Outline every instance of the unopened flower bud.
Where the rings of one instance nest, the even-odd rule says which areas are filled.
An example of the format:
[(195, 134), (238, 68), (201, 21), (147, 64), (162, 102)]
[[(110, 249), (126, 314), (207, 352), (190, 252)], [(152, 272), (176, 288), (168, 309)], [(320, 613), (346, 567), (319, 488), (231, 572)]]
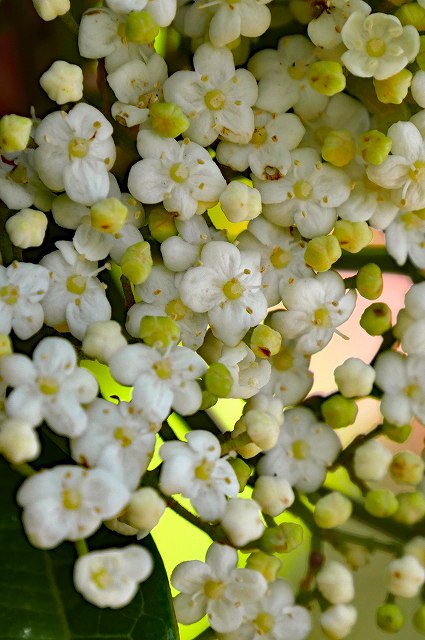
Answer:
[(365, 298), (371, 300), (377, 299), (382, 294), (383, 284), (382, 272), (379, 266), (373, 263), (369, 263), (369, 264), (362, 266), (359, 270), (356, 277), (356, 287), (360, 295)]
[(403, 26), (410, 25), (414, 26), (419, 31), (425, 31), (425, 8), (414, 2), (411, 3), (406, 4), (398, 8), (395, 14), (398, 18)]
[(261, 324), (254, 328), (250, 341), (250, 347), (256, 356), (260, 358), (267, 358), (276, 354), (280, 351), (282, 340), (281, 334), (267, 325)]
[(204, 375), (204, 382), (207, 390), (216, 395), (223, 398), (228, 396), (233, 386), (233, 379), (231, 374), (227, 367), (222, 363), (216, 362), (212, 363)]
[(422, 520), (425, 516), (425, 497), (423, 493), (417, 490), (416, 492), (400, 493), (396, 496), (399, 504), (398, 508), (394, 515), (394, 519), (398, 522), (408, 525), (412, 525)]
[(221, 524), (231, 543), (237, 547), (242, 547), (248, 544), (248, 543), (261, 537), (264, 531), (264, 524), (261, 518), (260, 506), (254, 500), (239, 498), (232, 498), (227, 502), (224, 515), (221, 520)]
[(33, 2), (35, 9), (41, 18), (46, 21), (50, 21), (55, 19), (57, 17), (66, 13), (70, 10), (70, 0), (33, 0)]
[(171, 344), (176, 344), (180, 337), (180, 328), (171, 318), (162, 316), (144, 316), (140, 322), (139, 336), (148, 346), (161, 348), (165, 348)]
[(15, 114), (11, 114), (9, 115), (4, 115), (0, 120), (0, 149), (1, 153), (11, 153), (24, 150), (28, 144), (32, 126), (32, 122), (30, 118), (23, 117)]
[(279, 515), (293, 503), (295, 498), (294, 493), (289, 482), (285, 479), (272, 476), (268, 476), (262, 475), (256, 480), (252, 496), (260, 506), (263, 512), (274, 517)]
[(259, 411), (254, 409), (247, 412), (243, 415), (241, 419), (244, 423), (248, 434), (252, 441), (263, 451), (267, 451), (273, 447), (276, 443), (279, 435), (280, 429), (278, 421), (270, 414), (265, 412)]
[(267, 553), (288, 553), (300, 546), (303, 540), (303, 529), (301, 525), (291, 522), (284, 522), (279, 525), (274, 527), (268, 527), (259, 541), (258, 546), (261, 550)]
[(12, 243), (17, 247), (24, 249), (31, 247), (39, 247), (43, 242), (47, 227), (48, 221), (47, 217), (42, 211), (26, 208), (11, 216), (5, 223), (5, 227)]
[(314, 515), (314, 520), (319, 527), (326, 529), (337, 527), (342, 525), (350, 518), (352, 511), (352, 502), (345, 496), (338, 491), (334, 491), (319, 499), (315, 506)]
[(238, 180), (234, 180), (229, 183), (224, 191), (221, 195), (219, 201), (223, 212), (228, 220), (235, 223), (251, 220), (255, 218), (261, 213), (262, 205), (260, 192), (256, 189)]
[(262, 551), (254, 551), (248, 558), (246, 562), (246, 568), (257, 571), (263, 575), (267, 582), (273, 582), (277, 579), (279, 570), (282, 564), (280, 559), (272, 555), (265, 553)]
[(425, 569), (415, 557), (407, 555), (401, 558), (391, 561), (388, 566), (388, 584), (387, 588), (388, 592), (394, 595), (409, 598), (416, 597), (425, 581)]
[(142, 241), (127, 248), (121, 260), (120, 265), (123, 273), (128, 279), (132, 283), (136, 285), (141, 284), (147, 280), (151, 272), (153, 264), (150, 245), (147, 241)]
[(346, 79), (341, 64), (334, 61), (324, 60), (315, 62), (308, 67), (308, 81), (311, 86), (322, 95), (332, 96), (343, 91), (346, 85)]
[(354, 423), (357, 416), (358, 410), (357, 404), (353, 399), (345, 397), (339, 394), (335, 394), (323, 402), (321, 406), (321, 412), (325, 422), (334, 429), (344, 428)]
[(362, 397), (367, 396), (371, 393), (376, 374), (372, 366), (366, 364), (361, 359), (352, 357), (347, 359), (344, 363), (336, 368), (334, 372), (335, 381), (341, 394), (347, 398)]
[(409, 90), (413, 75), (408, 69), (402, 69), (401, 71), (394, 75), (383, 80), (378, 80), (374, 77), (373, 82), (378, 100), (385, 104), (401, 104), (406, 97)]
[(360, 319), (360, 326), (371, 336), (381, 335), (390, 329), (392, 320), (391, 314), (391, 310), (387, 304), (383, 303), (373, 303), (364, 311)]
[(149, 111), (152, 128), (156, 133), (164, 137), (175, 138), (184, 132), (189, 126), (190, 122), (189, 120), (180, 107), (173, 103), (158, 102), (151, 105)]
[(392, 459), (392, 454), (386, 447), (376, 440), (370, 440), (359, 446), (355, 451), (353, 461), (353, 466), (355, 474), (358, 478), (366, 482), (381, 481), (387, 472)]
[(394, 425), (384, 420), (383, 427), (383, 433), (386, 437), (395, 442), (400, 443), (404, 443), (410, 436), (412, 430), (412, 426), (408, 424), (403, 426)]
[(151, 234), (154, 239), (161, 243), (169, 237), (177, 235), (177, 229), (175, 225), (175, 215), (172, 213), (167, 211), (162, 207), (159, 206), (152, 209), (149, 215), (148, 226)]
[(392, 144), (392, 140), (380, 131), (376, 130), (370, 130), (360, 135), (358, 139), (358, 150), (363, 159), (366, 162), (373, 165), (380, 165), (387, 157), (391, 150)]
[(10, 418), (6, 418), (2, 420), (0, 428), (0, 452), (11, 464), (19, 464), (36, 459), (40, 453), (41, 448), (37, 433), (33, 427), (25, 421)]
[(396, 633), (401, 629), (405, 621), (405, 617), (400, 607), (393, 603), (385, 603), (378, 608), (376, 612), (376, 622), (378, 627), (384, 631), (390, 633)]
[(101, 321), (93, 322), (89, 324), (83, 339), (82, 346), (84, 352), (91, 358), (96, 359), (100, 362), (106, 364), (113, 355), (121, 348), (125, 346), (127, 342), (121, 331), (121, 325), (115, 321), (112, 320), (108, 321)]
[(425, 464), (419, 456), (409, 451), (402, 451), (395, 454), (389, 467), (389, 471), (393, 479), (400, 484), (406, 484), (415, 486), (421, 482), (423, 475)]
[(56, 60), (46, 72), (44, 72), (40, 78), (40, 85), (47, 94), (50, 99), (60, 105), (70, 102), (78, 102), (83, 96), (83, 74), (82, 70), (78, 65), (72, 64), (62, 60)]
[(283, 411), (283, 404), (280, 398), (270, 396), (262, 393), (259, 393), (248, 399), (243, 410), (243, 414), (253, 409), (257, 410), (261, 412), (265, 412), (273, 416), (280, 425), (283, 423), (284, 416)]
[(366, 494), (364, 506), (367, 512), (376, 517), (381, 518), (386, 518), (396, 513), (397, 509), (399, 508), (399, 504), (397, 498), (393, 492), (387, 489), (371, 490)]
[(414, 536), (404, 547), (404, 551), (405, 555), (409, 555), (414, 556), (425, 568), (425, 537), (421, 536)]
[(202, 392), (202, 400), (200, 408), (200, 410), (205, 410), (210, 408), (216, 404), (218, 400), (218, 398), (216, 395), (205, 389), (203, 389)]
[(251, 469), (249, 465), (239, 458), (230, 458), (228, 461), (232, 467), (235, 473), (239, 483), (239, 491), (242, 492), (246, 486), (251, 474)]
[(343, 167), (350, 163), (355, 156), (356, 152), (356, 147), (353, 135), (349, 130), (345, 129), (339, 130), (332, 130), (326, 137), (322, 145), (321, 154), (324, 160), (337, 167)]
[(157, 525), (166, 508), (166, 504), (156, 490), (150, 487), (142, 487), (133, 493), (127, 506), (124, 515), (121, 520), (133, 527), (144, 532), (149, 532)]
[(362, 221), (358, 222), (353, 222), (345, 220), (338, 220), (335, 224), (333, 234), (337, 239), (342, 249), (346, 250), (350, 253), (357, 253), (367, 246), (368, 246), (372, 239), (373, 233), (367, 222)]
[(323, 631), (330, 640), (340, 640), (350, 634), (351, 631), (357, 620), (357, 611), (354, 606), (345, 604), (339, 604), (329, 608), (320, 615), (320, 624)]
[(121, 201), (116, 198), (112, 197), (100, 201), (94, 204), (90, 209), (91, 223), (92, 227), (98, 231), (111, 234), (115, 234), (119, 232), (126, 221), (128, 216), (128, 209)]
[(12, 354), (13, 352), (13, 346), (10, 338), (8, 335), (0, 333), (0, 358), (3, 356)]
[(125, 36), (128, 41), (139, 45), (151, 43), (155, 39), (159, 32), (159, 25), (147, 11), (132, 11), (127, 16), (125, 26)]
[(423, 604), (416, 610), (413, 616), (412, 621), (415, 628), (418, 632), (424, 635), (425, 635), (425, 604)]
[(318, 589), (327, 600), (333, 604), (345, 604), (351, 601), (354, 597), (354, 586), (352, 573), (346, 566), (336, 561), (329, 561), (321, 568), (316, 577)]
[(343, 553), (345, 561), (352, 570), (357, 570), (365, 566), (369, 563), (371, 554), (369, 550), (362, 545), (349, 543), (345, 543), (341, 549), (342, 554)]
[(308, 241), (304, 256), (305, 263), (319, 272), (328, 271), (337, 260), (341, 257), (342, 253), (340, 245), (337, 238), (333, 235), (325, 235), (316, 237)]

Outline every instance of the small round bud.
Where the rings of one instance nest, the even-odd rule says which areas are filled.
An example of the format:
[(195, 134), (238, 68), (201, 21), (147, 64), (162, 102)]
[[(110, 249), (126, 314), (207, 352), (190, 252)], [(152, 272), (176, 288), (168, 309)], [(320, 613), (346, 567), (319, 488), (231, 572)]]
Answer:
[(412, 96), (415, 101), (420, 107), (425, 108), (425, 71), (420, 69), (414, 74), (410, 88)]
[(121, 348), (125, 346), (127, 342), (121, 331), (121, 325), (115, 321), (111, 320), (109, 321), (100, 321), (89, 324), (83, 339), (82, 346), (83, 350), (90, 358), (97, 359), (99, 362), (107, 364), (110, 358)]
[(246, 562), (246, 568), (257, 571), (263, 575), (267, 582), (273, 582), (277, 579), (279, 570), (281, 566), (281, 560), (274, 556), (263, 552), (264, 551), (256, 551), (250, 554)]
[(12, 464), (19, 464), (36, 459), (40, 455), (41, 448), (37, 433), (33, 427), (25, 421), (10, 418), (6, 418), (2, 420), (0, 428), (0, 453)]
[(4, 225), (12, 243), (17, 247), (24, 249), (31, 247), (39, 247), (43, 242), (47, 227), (48, 221), (47, 216), (41, 211), (27, 208), (22, 210), (8, 218)]
[(402, 69), (401, 71), (394, 75), (383, 80), (378, 80), (374, 78), (373, 82), (378, 100), (385, 104), (401, 104), (406, 97), (409, 90), (413, 75), (408, 69)]
[(425, 496), (420, 490), (415, 492), (399, 493), (397, 497), (399, 505), (397, 510), (394, 515), (394, 519), (397, 521), (407, 525), (412, 525), (418, 522), (425, 517)]
[(372, 366), (368, 365), (361, 360), (353, 357), (348, 359), (341, 365), (336, 368), (334, 372), (335, 381), (341, 394), (347, 398), (360, 397), (368, 396), (371, 393), (376, 374)]
[(141, 284), (146, 281), (150, 274), (152, 269), (153, 263), (150, 246), (148, 242), (142, 241), (127, 248), (121, 260), (120, 265), (123, 273), (128, 279), (132, 283), (136, 285)]
[(164, 137), (175, 138), (184, 132), (189, 126), (190, 122), (189, 120), (180, 107), (173, 103), (164, 103), (155, 103), (151, 105), (149, 111), (152, 128), (156, 133)]
[(342, 248), (350, 253), (357, 253), (367, 246), (368, 246), (373, 237), (373, 233), (367, 222), (353, 222), (345, 220), (338, 220), (335, 224), (333, 233)]
[(413, 617), (412, 621), (415, 628), (418, 632), (424, 635), (425, 635), (425, 604), (422, 604), (416, 611), (413, 616)]
[(128, 209), (121, 201), (116, 198), (112, 197), (100, 201), (93, 205), (90, 210), (91, 222), (92, 227), (98, 231), (111, 234), (115, 234), (119, 232), (126, 221), (128, 216)]
[(345, 604), (351, 601), (354, 597), (354, 586), (352, 573), (346, 566), (336, 561), (329, 561), (321, 568), (316, 577), (318, 589), (327, 600), (333, 604)]
[(31, 119), (13, 114), (5, 115), (0, 119), (0, 149), (2, 153), (11, 153), (24, 150), (28, 144), (32, 127), (32, 123)]
[(356, 287), (360, 295), (365, 298), (371, 300), (375, 300), (382, 294), (383, 284), (382, 271), (375, 263), (369, 263), (369, 264), (362, 266), (359, 270), (356, 277)]
[(358, 139), (358, 150), (363, 159), (366, 162), (373, 165), (380, 165), (387, 157), (391, 150), (392, 145), (392, 141), (388, 136), (377, 130), (370, 130), (360, 135)]
[(179, 341), (180, 335), (180, 328), (171, 318), (160, 316), (144, 316), (140, 322), (139, 336), (147, 345), (152, 347), (165, 348), (171, 344), (175, 344)]
[(155, 39), (159, 32), (159, 25), (147, 11), (132, 11), (127, 16), (125, 26), (125, 36), (128, 41), (139, 45), (151, 43)]
[(35, 9), (41, 18), (46, 21), (50, 21), (55, 19), (57, 17), (66, 13), (70, 10), (70, 0), (33, 0), (33, 2)]
[(267, 413), (273, 416), (280, 425), (283, 423), (284, 416), (283, 415), (283, 403), (279, 398), (270, 396), (262, 393), (258, 393), (247, 400), (243, 412), (245, 413), (252, 409)]
[(366, 494), (364, 506), (367, 512), (376, 517), (381, 518), (386, 518), (396, 513), (399, 506), (397, 498), (393, 492), (387, 489), (371, 490)]
[(356, 151), (355, 141), (354, 140), (353, 135), (348, 129), (343, 129), (339, 130), (332, 130), (326, 137), (322, 145), (321, 154), (324, 160), (338, 167), (345, 167), (355, 157)]
[(263, 551), (267, 553), (289, 553), (301, 545), (303, 540), (303, 529), (301, 525), (291, 522), (284, 522), (279, 525), (274, 527), (268, 527), (259, 541), (257, 546)]
[(252, 496), (260, 506), (263, 512), (274, 517), (281, 514), (286, 509), (294, 502), (295, 496), (290, 484), (286, 479), (275, 477), (262, 475), (256, 480)]
[(409, 451), (403, 451), (395, 454), (389, 467), (389, 471), (393, 479), (400, 484), (406, 484), (416, 486), (422, 481), (425, 464), (419, 456)]
[(408, 424), (409, 425), (400, 426), (394, 425), (384, 420), (383, 427), (383, 433), (386, 437), (395, 442), (399, 443), (403, 443), (411, 436), (412, 426)]
[(234, 180), (229, 183), (224, 191), (221, 195), (219, 201), (223, 212), (228, 220), (234, 223), (242, 222), (254, 219), (261, 213), (262, 207), (260, 192), (256, 189), (247, 185), (242, 181)]
[(419, 31), (425, 31), (425, 8), (416, 3), (413, 2), (400, 7), (399, 7), (395, 13), (398, 18), (403, 26), (410, 25), (414, 26)]
[(158, 523), (166, 508), (166, 504), (157, 491), (150, 487), (142, 487), (133, 493), (127, 506), (124, 515), (120, 519), (131, 526), (146, 533), (152, 530)]
[(405, 621), (405, 617), (401, 609), (396, 604), (390, 603), (385, 603), (378, 608), (376, 614), (376, 623), (379, 628), (388, 633), (396, 633), (401, 629)]
[(247, 432), (252, 441), (263, 451), (267, 451), (273, 447), (276, 443), (280, 432), (280, 426), (278, 422), (271, 414), (253, 409), (246, 412), (240, 420), (244, 423)]
[(0, 358), (3, 356), (12, 354), (13, 352), (13, 347), (12, 342), (9, 335), (4, 334), (0, 334)]
[(386, 447), (376, 440), (370, 440), (359, 446), (355, 451), (353, 460), (353, 464), (355, 475), (360, 479), (366, 482), (381, 481), (387, 472), (392, 459), (392, 454)]
[(161, 243), (169, 237), (177, 235), (177, 229), (175, 225), (175, 215), (167, 211), (162, 207), (155, 207), (150, 211), (148, 222), (148, 226), (151, 234), (154, 239)]
[(254, 328), (250, 341), (250, 347), (257, 358), (266, 358), (275, 355), (280, 351), (282, 340), (281, 334), (267, 325), (261, 324)]
[(381, 335), (390, 329), (392, 325), (391, 309), (384, 303), (372, 303), (363, 313), (360, 319), (360, 326), (371, 336)]
[(210, 365), (210, 366), (204, 375), (204, 382), (207, 390), (216, 395), (223, 398), (228, 396), (233, 386), (233, 378), (227, 367), (223, 363), (216, 362)]
[(218, 400), (218, 397), (207, 390), (203, 388), (202, 393), (202, 400), (200, 408), (200, 410), (205, 410), (210, 408), (216, 404)]
[(319, 272), (328, 271), (337, 260), (341, 257), (342, 253), (340, 245), (337, 238), (333, 235), (325, 235), (316, 237), (308, 241), (304, 256), (305, 263)]
[(223, 343), (213, 335), (209, 328), (205, 336), (204, 341), (200, 348), (196, 352), (209, 364), (217, 362), (221, 356), (223, 347)]
[(340, 640), (349, 635), (357, 620), (357, 611), (354, 606), (345, 604), (338, 604), (331, 607), (321, 614), (320, 619), (320, 624), (323, 631), (330, 640)]
[(343, 525), (350, 518), (352, 511), (352, 503), (348, 498), (337, 491), (334, 491), (319, 499), (315, 506), (314, 515), (314, 520), (318, 526), (325, 529), (329, 529)]
[(332, 96), (343, 91), (346, 85), (346, 79), (342, 67), (338, 62), (326, 60), (315, 62), (308, 67), (308, 81), (311, 86), (322, 95)]
[(232, 467), (235, 473), (239, 483), (239, 490), (241, 493), (244, 489), (251, 475), (251, 469), (249, 465), (239, 458), (230, 458), (228, 461)]
[(321, 412), (325, 422), (334, 429), (344, 428), (354, 423), (357, 416), (358, 410), (357, 404), (353, 399), (345, 397), (339, 394), (335, 394), (323, 402), (321, 406)]
[(221, 524), (231, 543), (237, 547), (242, 547), (248, 544), (248, 543), (261, 537), (264, 531), (264, 524), (261, 518), (260, 506), (254, 500), (239, 498), (232, 498), (227, 502), (224, 515), (221, 520)]
[(425, 581), (425, 570), (415, 557), (407, 555), (401, 558), (391, 561), (388, 566), (388, 584), (387, 588), (388, 592), (394, 595), (409, 598), (416, 597)]
[(70, 102), (78, 102), (83, 96), (83, 74), (82, 70), (78, 65), (72, 64), (62, 60), (56, 60), (46, 72), (44, 72), (40, 78), (40, 85), (47, 94), (50, 99), (60, 105)]

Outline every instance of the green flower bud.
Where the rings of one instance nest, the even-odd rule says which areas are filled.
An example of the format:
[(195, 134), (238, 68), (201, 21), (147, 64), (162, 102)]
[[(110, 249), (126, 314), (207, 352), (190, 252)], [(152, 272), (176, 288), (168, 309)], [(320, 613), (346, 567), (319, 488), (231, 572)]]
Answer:
[(415, 2), (411, 2), (402, 6), (398, 8), (395, 14), (398, 18), (403, 26), (410, 25), (414, 26), (419, 31), (425, 31), (425, 9), (419, 5)]
[(131, 283), (136, 285), (141, 284), (147, 280), (151, 272), (153, 264), (150, 245), (147, 241), (142, 241), (127, 248), (121, 260), (120, 266), (124, 275), (126, 276)]
[(402, 484), (407, 484), (415, 486), (421, 482), (425, 466), (423, 460), (417, 455), (409, 451), (402, 451), (394, 455), (391, 463), (389, 469), (390, 474), (395, 481)]
[(425, 495), (419, 491), (415, 492), (403, 493), (398, 494), (397, 497), (399, 505), (398, 509), (394, 515), (394, 519), (398, 522), (408, 525), (413, 525), (425, 517)]
[(257, 571), (263, 575), (267, 582), (274, 582), (278, 576), (278, 573), (282, 563), (277, 557), (263, 552), (264, 551), (254, 551), (248, 558), (246, 562), (246, 568)]
[(385, 489), (376, 490), (370, 491), (366, 494), (364, 506), (367, 512), (376, 517), (381, 518), (385, 518), (391, 516), (397, 511), (399, 504), (396, 496), (392, 491)]
[(161, 243), (168, 238), (177, 235), (177, 229), (175, 225), (175, 215), (167, 211), (162, 207), (159, 206), (152, 209), (149, 215), (148, 226), (151, 234), (154, 239)]
[(251, 473), (251, 469), (249, 465), (240, 458), (230, 458), (228, 461), (232, 467), (235, 473), (239, 483), (239, 489), (241, 493), (243, 491), (250, 477)]
[(149, 110), (150, 116), (150, 120), (153, 130), (158, 134), (165, 137), (174, 138), (180, 135), (188, 128), (190, 123), (189, 120), (180, 107), (173, 103), (158, 102), (151, 105)]
[[(416, 62), (419, 66), (421, 70), (425, 70), (425, 36), (420, 36), (420, 46), (418, 55), (416, 57)], [(415, 6), (423, 12), (424, 12), (424, 25), (425, 23), (425, 9), (421, 7), (415, 3), (412, 3), (412, 6)]]
[(339, 242), (341, 248), (351, 253), (357, 253), (367, 246), (368, 246), (372, 239), (373, 233), (367, 222), (354, 222), (343, 220), (338, 220), (335, 224), (333, 233)]
[(404, 443), (408, 439), (410, 435), (412, 430), (412, 426), (408, 424), (400, 427), (389, 423), (386, 421), (384, 421), (383, 426), (383, 434), (391, 440), (398, 443)]
[(319, 272), (328, 271), (337, 260), (341, 257), (342, 253), (340, 245), (337, 239), (334, 235), (325, 235), (315, 237), (308, 242), (304, 255), (305, 263)]
[(332, 130), (326, 137), (323, 143), (321, 154), (324, 160), (338, 167), (344, 167), (355, 157), (356, 151), (356, 147), (353, 135), (349, 130), (345, 129), (339, 130)]
[(380, 102), (387, 104), (401, 104), (406, 97), (410, 87), (413, 75), (408, 69), (402, 69), (400, 72), (384, 80), (379, 80), (373, 79), (373, 82), (377, 96)]
[(360, 325), (368, 334), (373, 336), (377, 335), (381, 335), (391, 328), (391, 310), (386, 303), (372, 303), (363, 313), (360, 320)]
[(223, 398), (228, 396), (233, 386), (233, 379), (231, 374), (228, 369), (224, 364), (215, 362), (211, 364), (209, 368), (204, 375), (204, 382), (207, 390), (217, 396)]
[(425, 604), (424, 604), (418, 608), (414, 614), (412, 621), (415, 628), (418, 632), (424, 635), (425, 635)]
[(382, 294), (383, 284), (382, 272), (379, 266), (373, 263), (369, 263), (361, 267), (358, 272), (356, 278), (356, 287), (361, 296), (367, 299), (372, 300), (377, 299)]
[(91, 224), (93, 228), (104, 233), (115, 234), (119, 232), (126, 221), (128, 216), (128, 209), (121, 201), (113, 197), (99, 201), (90, 208)]
[(209, 365), (219, 360), (221, 356), (223, 347), (223, 343), (213, 335), (210, 329), (208, 329), (203, 343), (197, 352)]
[(125, 25), (125, 36), (128, 41), (138, 44), (148, 44), (152, 42), (158, 34), (160, 29), (158, 24), (147, 11), (133, 11), (128, 14)]
[(263, 551), (267, 553), (287, 553), (295, 549), (302, 544), (303, 538), (303, 530), (302, 526), (296, 523), (288, 522), (284, 522), (277, 526), (267, 528), (266, 530), (258, 542), (258, 547)]
[(179, 341), (180, 335), (180, 328), (171, 318), (160, 316), (144, 316), (140, 322), (140, 330), (139, 334), (141, 339), (149, 346), (154, 346), (160, 348), (165, 348), (171, 344), (175, 344)]
[(384, 631), (391, 633), (396, 633), (401, 629), (404, 623), (405, 619), (403, 612), (397, 605), (390, 603), (382, 604), (377, 610), (376, 615), (376, 622), (378, 627)]
[(24, 150), (27, 146), (29, 141), (32, 125), (32, 119), (13, 114), (9, 115), (4, 115), (0, 120), (0, 148), (2, 153), (11, 153)]
[(202, 400), (200, 408), (200, 410), (205, 410), (210, 408), (216, 404), (218, 400), (218, 398), (216, 395), (205, 389), (203, 390), (202, 391)]
[(329, 529), (343, 525), (350, 517), (352, 512), (352, 503), (348, 498), (337, 491), (334, 491), (319, 499), (315, 506), (314, 515), (314, 519), (317, 525), (324, 529)]
[(381, 132), (377, 130), (371, 130), (361, 134), (358, 138), (358, 150), (363, 159), (370, 164), (377, 165), (381, 164), (387, 157), (391, 150), (392, 144), (392, 140)]
[(332, 96), (343, 91), (346, 85), (346, 79), (341, 65), (337, 62), (326, 60), (314, 62), (308, 69), (308, 80), (311, 86), (322, 95)]
[(282, 340), (281, 334), (270, 327), (266, 325), (260, 324), (254, 328), (251, 336), (250, 347), (256, 356), (260, 358), (267, 358), (276, 354), (280, 351)]
[(334, 429), (344, 428), (354, 423), (357, 416), (358, 410), (356, 402), (351, 398), (347, 398), (339, 394), (335, 394), (323, 402), (321, 406), (321, 412), (325, 422)]

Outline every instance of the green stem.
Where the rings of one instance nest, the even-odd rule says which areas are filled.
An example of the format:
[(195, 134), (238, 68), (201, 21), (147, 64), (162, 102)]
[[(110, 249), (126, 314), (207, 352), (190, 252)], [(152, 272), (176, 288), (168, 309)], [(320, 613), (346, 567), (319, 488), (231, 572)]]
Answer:
[(247, 445), (252, 443), (252, 439), (250, 437), (247, 432), (244, 432), (234, 438), (231, 438), (225, 441), (221, 445), (221, 455), (224, 455), (230, 452), (238, 449), (239, 447)]
[(74, 542), (75, 546), (78, 556), (80, 557), (89, 553), (89, 550), (85, 539), (79, 539)]
[(334, 268), (339, 271), (352, 270), (357, 272), (360, 267), (370, 263), (374, 263), (378, 265), (383, 272), (390, 273), (395, 273), (409, 276), (414, 283), (421, 282), (425, 279), (422, 273), (418, 270), (408, 261), (402, 266), (398, 265), (392, 257), (388, 253), (385, 247), (380, 247), (373, 246), (363, 249), (360, 253), (354, 254), (344, 253), (338, 261), (334, 264)]
[(60, 16), (60, 19), (64, 24), (70, 31), (72, 34), (78, 36), (79, 32), (79, 26), (78, 24), (72, 15), (71, 12), (67, 12), (67, 13)]
[(322, 531), (323, 538), (335, 547), (346, 544), (352, 544), (361, 546), (371, 551), (375, 551), (379, 550), (394, 555), (398, 555), (401, 549), (401, 545), (397, 543), (387, 542), (366, 536), (339, 529), (331, 529), (333, 530)]
[(27, 463), (19, 463), (21, 464), (11, 465), (13, 469), (22, 475), (26, 477), (30, 477), (36, 474), (37, 472)]
[(194, 638), (193, 640), (216, 640), (217, 637), (215, 632), (209, 627), (203, 631)]
[(193, 514), (179, 503), (172, 498), (168, 498), (167, 502), (167, 506), (180, 516), (193, 525), (211, 537), (214, 541), (222, 540), (223, 537), (221, 532), (220, 527), (208, 524), (204, 522), (197, 516)]

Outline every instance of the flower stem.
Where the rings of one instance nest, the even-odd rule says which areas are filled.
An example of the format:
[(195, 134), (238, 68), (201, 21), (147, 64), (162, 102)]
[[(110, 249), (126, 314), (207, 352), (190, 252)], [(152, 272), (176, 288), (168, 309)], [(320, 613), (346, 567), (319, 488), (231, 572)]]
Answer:
[(79, 26), (78, 24), (72, 15), (71, 12), (68, 12), (59, 17), (61, 20), (70, 31), (72, 34), (78, 36), (79, 32)]
[(89, 550), (85, 539), (79, 539), (74, 542), (75, 546), (78, 556), (80, 557), (89, 553)]
[(37, 472), (27, 463), (19, 463), (21, 464), (11, 465), (13, 469), (22, 475), (26, 477), (30, 477), (36, 474)]

